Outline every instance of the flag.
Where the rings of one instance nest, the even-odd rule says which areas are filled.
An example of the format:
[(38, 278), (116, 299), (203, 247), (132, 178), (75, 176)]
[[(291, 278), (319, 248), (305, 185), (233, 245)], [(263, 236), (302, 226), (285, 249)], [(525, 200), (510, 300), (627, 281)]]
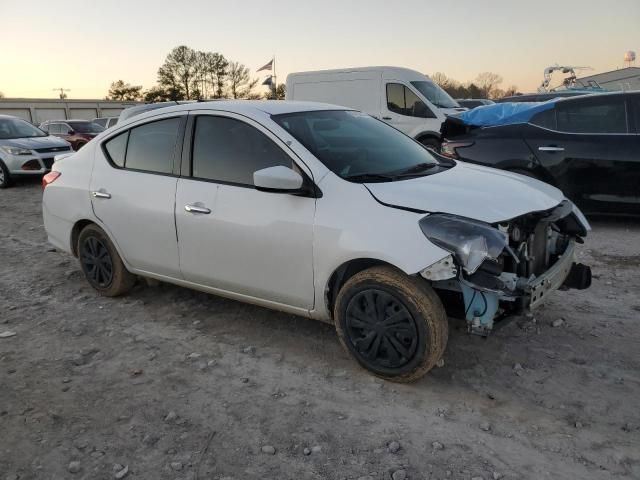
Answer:
[(259, 72), (263, 70), (267, 70), (271, 71), (273, 67), (273, 58), (272, 60), (256, 71)]
[(272, 86), (273, 82), (273, 78), (274, 77), (270, 76), (266, 78), (262, 84), (263, 85), (265, 85)]

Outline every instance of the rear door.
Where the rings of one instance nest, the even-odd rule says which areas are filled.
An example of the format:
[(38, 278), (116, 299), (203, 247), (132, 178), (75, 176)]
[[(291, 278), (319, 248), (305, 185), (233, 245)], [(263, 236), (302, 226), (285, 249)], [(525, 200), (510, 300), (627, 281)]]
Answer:
[(628, 213), (638, 208), (637, 198), (640, 163), (638, 137), (631, 129), (627, 116), (627, 104), (624, 94), (602, 96), (559, 101), (553, 110), (543, 112), (531, 120), (539, 126), (526, 129), (526, 140), (536, 157), (567, 196), (587, 212)]
[(119, 248), (120, 252), (130, 266), (137, 270), (177, 278), (181, 277), (179, 265), (174, 213), (177, 172), (176, 159), (181, 151), (183, 133), (186, 115), (162, 116), (152, 121), (138, 125), (106, 140), (96, 151), (96, 159), (91, 181), (92, 203), (95, 213)]

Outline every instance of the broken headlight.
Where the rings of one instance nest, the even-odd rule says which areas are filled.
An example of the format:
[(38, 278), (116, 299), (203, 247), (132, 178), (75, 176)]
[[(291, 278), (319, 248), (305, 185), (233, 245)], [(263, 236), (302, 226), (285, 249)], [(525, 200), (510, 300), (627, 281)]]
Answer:
[(508, 247), (508, 238), (506, 234), (485, 223), (465, 218), (447, 214), (432, 214), (421, 219), (419, 223), (421, 229), (425, 236), (434, 244), (452, 253), (458, 262), (468, 274), (473, 274), (486, 259), (497, 260), (504, 249)]

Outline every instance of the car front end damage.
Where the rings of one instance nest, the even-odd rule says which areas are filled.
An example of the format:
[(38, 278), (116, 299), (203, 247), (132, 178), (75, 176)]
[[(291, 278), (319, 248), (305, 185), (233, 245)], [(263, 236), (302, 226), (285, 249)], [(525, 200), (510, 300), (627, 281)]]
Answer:
[(584, 289), (589, 287), (591, 282), (591, 272), (589, 267), (575, 262), (575, 243), (582, 243), (590, 227), (583, 215), (570, 201), (565, 200), (553, 209), (529, 213), (510, 220), (491, 225), (483, 222), (447, 214), (430, 214), (420, 221), (421, 230), (431, 242), (450, 252), (450, 255), (420, 272), (438, 290), (452, 291), (461, 293), (464, 305), (464, 315), (471, 333), (487, 336), (493, 329), (496, 321), (510, 315), (518, 314), (539, 307), (555, 289)]

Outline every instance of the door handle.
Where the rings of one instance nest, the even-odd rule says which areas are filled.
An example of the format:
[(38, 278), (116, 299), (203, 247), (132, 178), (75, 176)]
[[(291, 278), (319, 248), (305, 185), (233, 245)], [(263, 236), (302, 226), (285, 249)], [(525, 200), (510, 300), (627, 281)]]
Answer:
[(197, 214), (210, 214), (211, 210), (207, 208), (192, 204), (189, 204), (184, 207), (186, 212)]
[(387, 121), (392, 120), (392, 117), (388, 117), (384, 116), (383, 115), (382, 120), (386, 120)]
[(563, 147), (551, 146), (543, 146), (538, 148), (539, 151), (552, 152), (561, 152), (565, 150)]
[(111, 198), (111, 194), (108, 193), (103, 191), (94, 191), (90, 194), (95, 198), (105, 199), (109, 199)]

